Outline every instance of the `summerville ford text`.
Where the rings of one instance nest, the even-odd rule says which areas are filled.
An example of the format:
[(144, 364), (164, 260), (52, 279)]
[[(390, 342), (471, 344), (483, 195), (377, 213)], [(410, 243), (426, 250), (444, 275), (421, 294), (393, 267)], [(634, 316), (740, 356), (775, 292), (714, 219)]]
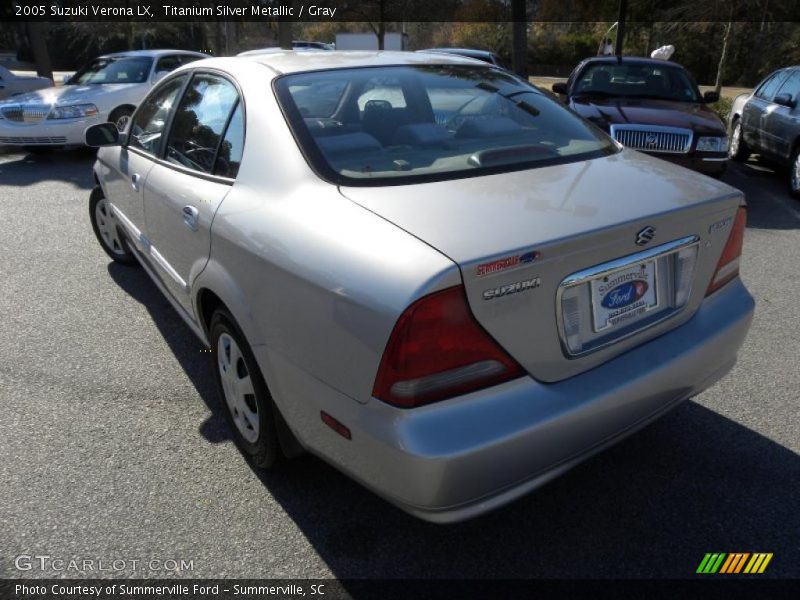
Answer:
[(15, 595), (45, 595), (49, 593), (54, 596), (93, 596), (97, 597), (115, 595), (123, 596), (160, 595), (174, 596), (205, 595), (219, 595), (221, 591), (235, 596), (270, 595), (295, 595), (306, 596), (325, 595), (325, 584), (312, 584), (307, 587), (299, 584), (293, 584), (265, 586), (250, 586), (235, 584), (228, 588), (221, 588), (220, 584), (208, 585), (195, 584), (189, 585), (176, 583), (169, 585), (139, 585), (119, 584), (97, 585), (64, 584), (38, 585), (15, 584)]

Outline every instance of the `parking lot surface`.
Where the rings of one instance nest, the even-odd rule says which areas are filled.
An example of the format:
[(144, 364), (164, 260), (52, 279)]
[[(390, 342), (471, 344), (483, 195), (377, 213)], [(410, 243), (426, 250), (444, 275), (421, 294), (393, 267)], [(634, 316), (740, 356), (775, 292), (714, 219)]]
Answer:
[[(88, 217), (92, 154), (64, 151), (50, 154), (0, 153), (0, 313), (2, 317), (0, 376), (0, 577), (86, 576), (94, 573), (15, 568), (14, 557), (25, 554), (63, 558), (156, 561), (155, 566), (114, 573), (139, 577), (511, 577), (690, 577), (706, 552), (773, 552), (766, 576), (800, 577), (800, 342), (800, 203), (787, 197), (785, 178), (758, 164), (733, 165), (724, 179), (746, 192), (750, 206), (741, 275), (758, 302), (754, 323), (735, 370), (719, 384), (639, 433), (514, 504), (477, 520), (450, 526), (430, 525), (406, 515), (312, 456), (302, 457), (271, 473), (251, 471), (229, 438), (215, 395), (209, 356), (142, 270), (112, 264), (94, 239)], [(191, 561), (191, 567), (174, 573), (165, 561)]]

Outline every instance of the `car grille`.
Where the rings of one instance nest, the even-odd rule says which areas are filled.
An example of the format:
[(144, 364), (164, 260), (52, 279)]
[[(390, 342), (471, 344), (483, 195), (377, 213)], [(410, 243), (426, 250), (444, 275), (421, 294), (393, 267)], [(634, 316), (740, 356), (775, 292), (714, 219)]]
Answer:
[(689, 152), (692, 140), (692, 131), (688, 129), (655, 126), (627, 125), (612, 125), (610, 129), (612, 137), (624, 146), (634, 149), (649, 152), (685, 154)]
[(66, 143), (66, 137), (20, 137), (16, 136), (12, 137), (4, 136), (0, 136), (0, 143), (20, 145), (35, 144), (62, 144)]
[(50, 106), (42, 105), (12, 105), (1, 108), (3, 118), (9, 121), (21, 123), (36, 123), (46, 118), (50, 111)]

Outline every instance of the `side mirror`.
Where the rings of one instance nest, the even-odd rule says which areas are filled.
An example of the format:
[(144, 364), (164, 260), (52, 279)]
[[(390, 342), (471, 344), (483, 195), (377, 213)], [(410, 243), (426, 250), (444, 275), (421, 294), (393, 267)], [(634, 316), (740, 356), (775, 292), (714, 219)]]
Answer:
[(92, 147), (100, 147), (121, 145), (121, 135), (115, 123), (106, 122), (93, 125), (87, 128), (84, 135), (86, 145)]
[(567, 87), (566, 83), (562, 82), (557, 82), (552, 85), (552, 91), (557, 94), (562, 95), (567, 95)]
[(154, 73), (152, 77), (152, 83), (154, 84), (163, 79), (166, 75), (170, 73), (170, 71), (168, 70), (162, 70)]
[(795, 104), (792, 98), (792, 95), (788, 93), (782, 93), (775, 96), (773, 100), (774, 103), (783, 106), (790, 108), (794, 108)]
[(706, 91), (703, 95), (703, 103), (713, 103), (719, 101), (720, 97), (720, 93), (713, 91)]

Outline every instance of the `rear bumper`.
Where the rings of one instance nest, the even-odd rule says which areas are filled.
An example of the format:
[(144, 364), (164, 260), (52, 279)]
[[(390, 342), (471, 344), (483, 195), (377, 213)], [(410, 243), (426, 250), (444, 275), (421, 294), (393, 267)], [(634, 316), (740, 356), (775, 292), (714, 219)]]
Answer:
[(11, 146), (41, 146), (45, 147), (76, 146), (85, 146), (84, 130), (89, 126), (107, 120), (96, 116), (86, 119), (45, 120), (31, 124), (16, 123), (5, 120), (0, 121), (0, 147)]
[[(546, 385), (527, 377), (454, 399), (411, 410), (399, 410), (374, 399), (362, 405), (289, 367), (271, 363), (281, 374), (281, 392), (303, 393), (302, 401), (279, 405), (294, 432), (305, 446), (401, 508), (425, 520), (446, 523), (474, 517), (513, 500), (547, 482), (603, 448), (634, 432), (683, 400), (694, 396), (718, 380), (732, 367), (751, 322), (755, 302), (738, 279), (705, 300), (696, 314), (685, 324), (598, 367), (566, 380)], [(330, 413), (352, 430), (352, 441), (345, 440), (323, 425), (318, 417), (320, 409)]]

